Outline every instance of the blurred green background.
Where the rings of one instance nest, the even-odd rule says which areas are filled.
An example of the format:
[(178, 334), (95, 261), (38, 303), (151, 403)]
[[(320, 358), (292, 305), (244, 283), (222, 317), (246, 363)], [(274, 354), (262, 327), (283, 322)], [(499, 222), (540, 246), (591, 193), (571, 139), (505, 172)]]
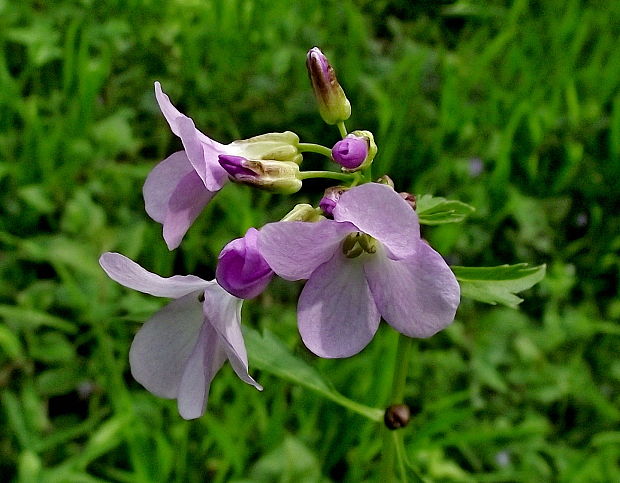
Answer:
[[(379, 149), (375, 174), (389, 173), (401, 191), (435, 194), (472, 203), (478, 210), (465, 224), (428, 228), (424, 234), (450, 262), (471, 266), (524, 262), (548, 264), (548, 277), (527, 293), (519, 311), (463, 301), (454, 324), (436, 337), (416, 343), (406, 398), (415, 415), (404, 436), (409, 456), (432, 481), (497, 482), (620, 482), (620, 376), (619, 343), (620, 195), (620, 2), (563, 0), (467, 1), (346, 0), (290, 2), (282, 0), (108, 0), (0, 1), (0, 480), (25, 482), (260, 482), (377, 481), (381, 447), (377, 426), (309, 392), (250, 368), (265, 389), (261, 394), (239, 381), (227, 366), (213, 382), (207, 416), (190, 423), (179, 418), (175, 403), (153, 397), (129, 376), (127, 354), (134, 333), (164, 301), (119, 287), (102, 273), (96, 261), (103, 251), (120, 251), (160, 275), (195, 273), (210, 280), (219, 251), (227, 241), (288, 211), (293, 200), (228, 185), (193, 225), (180, 249), (168, 253), (158, 225), (145, 215), (140, 189), (151, 167), (181, 146), (157, 110), (152, 83), (158, 79), (179, 108), (194, 119), (200, 129), (223, 143), (271, 131), (294, 130), (304, 142), (335, 143), (338, 132), (320, 121), (305, 70), (305, 51), (318, 44), (329, 56), (354, 108), (348, 128), (373, 130)], [(378, 408), (387, 402), (394, 364), (394, 332), (384, 327), (368, 348), (350, 360), (318, 360), (304, 350), (295, 327), (294, 303), (300, 285), (276, 282), (266, 294), (244, 306), (244, 324), (271, 329), (300, 357), (312, 363), (347, 396)], [(305, 187), (297, 201), (317, 202), (323, 186), (318, 182)], [(309, 156), (306, 165), (320, 170), (322, 160)]]

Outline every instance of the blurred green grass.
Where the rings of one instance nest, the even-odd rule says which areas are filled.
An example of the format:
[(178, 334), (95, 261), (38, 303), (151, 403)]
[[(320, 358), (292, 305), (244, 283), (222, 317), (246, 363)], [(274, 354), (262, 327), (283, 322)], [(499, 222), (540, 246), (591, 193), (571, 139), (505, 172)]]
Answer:
[[(338, 132), (320, 123), (305, 70), (305, 51), (317, 44), (330, 56), (354, 109), (348, 127), (373, 130), (379, 147), (376, 173), (389, 172), (400, 189), (461, 199), (478, 207), (476, 214), (463, 225), (431, 228), (424, 235), (449, 259), (467, 266), (529, 261), (550, 266), (546, 280), (528, 293), (519, 311), (462, 302), (456, 323), (440, 335), (417, 343), (406, 396), (415, 416), (405, 438), (410, 458), (434, 481), (620, 481), (620, 364), (618, 360), (620, 237), (618, 178), (620, 174), (620, 6), (619, 2), (552, 1), (383, 1), (301, 2), (237, 0), (115, 1), (65, 0), (54, 2), (0, 0), (0, 404), (0, 473), (6, 481), (34, 482), (155, 481), (376, 481), (381, 442), (375, 426), (314, 395), (258, 372), (263, 394), (241, 384), (227, 368), (213, 384), (208, 415), (194, 423), (179, 419), (174, 402), (158, 400), (130, 379), (126, 356), (133, 333), (162, 302), (115, 286), (96, 265), (102, 251), (120, 251), (161, 275), (192, 272), (211, 279), (217, 254), (226, 241), (287, 211), (289, 199), (229, 186), (200, 217), (177, 252), (167, 252), (158, 225), (146, 218), (141, 197), (142, 182), (154, 164), (180, 147), (154, 104), (153, 81), (159, 80), (175, 102), (205, 132), (223, 142), (276, 130), (294, 130), (304, 141), (335, 142)], [(298, 355), (313, 362), (345, 395), (377, 407), (386, 403), (393, 369), (394, 333), (384, 328), (364, 353), (343, 361), (316, 360), (303, 349), (295, 329), (294, 302), (298, 287), (277, 282), (269, 292), (243, 309), (247, 324), (270, 328)], [(302, 196), (315, 203), (322, 185), (306, 188)]]

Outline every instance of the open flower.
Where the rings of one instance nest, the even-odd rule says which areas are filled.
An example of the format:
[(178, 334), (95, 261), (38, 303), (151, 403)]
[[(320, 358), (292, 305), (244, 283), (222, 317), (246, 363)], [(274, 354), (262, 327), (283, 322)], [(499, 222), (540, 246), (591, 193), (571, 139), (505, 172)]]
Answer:
[(298, 324), (303, 341), (310, 350), (322, 357), (346, 357), (357, 353), (369, 343), (377, 330), (381, 317), (399, 332), (411, 337), (429, 337), (452, 323), (459, 303), (460, 289), (454, 275), (441, 256), (421, 239), (417, 216), (406, 201), (389, 186), (369, 182), (344, 192), (333, 209), (333, 220), (326, 219), (315, 223), (301, 222), (279, 222), (266, 225), (259, 231), (259, 250), (274, 272), (287, 280), (308, 279), (298, 301)]
[(132, 376), (149, 391), (160, 397), (177, 400), (180, 415), (187, 420), (200, 417), (206, 409), (211, 381), (227, 359), (240, 379), (262, 391), (262, 388), (248, 373), (248, 360), (240, 325), (241, 300), (229, 294), (214, 281), (206, 281), (192, 275), (163, 278), (149, 272), (123, 255), (116, 253), (105, 253), (99, 259), (100, 264), (110, 278), (127, 287), (159, 297), (167, 297), (175, 299), (149, 319), (137, 333), (132, 343), (129, 356)]
[(178, 247), (186, 232), (204, 207), (212, 198), (228, 181), (228, 174), (218, 161), (218, 155), (223, 154), (246, 157), (253, 159), (270, 159), (298, 162), (302, 159), (298, 147), (299, 139), (297, 135), (289, 131), (281, 133), (269, 133), (225, 145), (211, 139), (196, 128), (192, 119), (179, 112), (162, 90), (160, 83), (155, 82), (155, 91), (157, 102), (173, 133), (181, 139), (184, 149), (172, 155), (157, 165), (148, 176), (143, 189), (146, 211), (156, 221), (163, 224), (163, 236), (170, 250)]

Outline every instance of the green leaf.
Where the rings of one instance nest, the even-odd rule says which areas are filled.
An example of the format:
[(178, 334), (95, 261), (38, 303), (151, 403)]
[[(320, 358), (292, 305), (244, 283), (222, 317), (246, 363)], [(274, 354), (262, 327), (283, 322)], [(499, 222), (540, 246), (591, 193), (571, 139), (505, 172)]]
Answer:
[(465, 203), (454, 200), (450, 200), (440, 197), (434, 197), (431, 195), (418, 195), (416, 201), (416, 210), (420, 224), (433, 225), (462, 222), (465, 218), (475, 211), (475, 208)]
[(349, 399), (338, 392), (310, 365), (292, 355), (284, 344), (274, 335), (266, 330), (261, 334), (255, 330), (245, 327), (244, 335), (250, 361), (252, 366), (270, 373), (285, 380), (298, 384), (319, 394), (326, 398), (343, 406), (374, 421), (379, 422), (383, 420), (383, 410), (369, 407)]
[(504, 265), (493, 267), (470, 267), (452, 266), (451, 268), (460, 284), (462, 296), (494, 305), (498, 303), (514, 308), (524, 300), (514, 294), (532, 287), (545, 277), (546, 265), (530, 267), (525, 263), (512, 265)]

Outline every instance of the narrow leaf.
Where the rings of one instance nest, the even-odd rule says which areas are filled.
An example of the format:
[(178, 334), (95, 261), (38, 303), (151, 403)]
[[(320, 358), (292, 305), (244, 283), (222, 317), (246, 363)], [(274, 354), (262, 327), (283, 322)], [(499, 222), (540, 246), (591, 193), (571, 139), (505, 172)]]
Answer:
[(374, 421), (379, 422), (383, 420), (383, 410), (369, 407), (349, 399), (338, 392), (311, 366), (291, 354), (286, 346), (274, 335), (266, 330), (261, 334), (255, 330), (244, 327), (244, 335), (250, 361), (252, 366), (270, 373), (282, 379), (298, 384), (319, 394), (326, 398), (343, 406)]
[(450, 200), (440, 197), (434, 197), (430, 195), (419, 195), (416, 201), (416, 210), (420, 224), (433, 225), (462, 222), (465, 218), (475, 211), (475, 208), (465, 203), (454, 200)]
[(494, 305), (498, 303), (514, 308), (524, 300), (514, 294), (530, 288), (545, 277), (546, 265), (530, 267), (525, 263), (511, 265), (504, 265), (493, 267), (468, 267), (452, 266), (451, 268), (460, 284), (462, 296)]

